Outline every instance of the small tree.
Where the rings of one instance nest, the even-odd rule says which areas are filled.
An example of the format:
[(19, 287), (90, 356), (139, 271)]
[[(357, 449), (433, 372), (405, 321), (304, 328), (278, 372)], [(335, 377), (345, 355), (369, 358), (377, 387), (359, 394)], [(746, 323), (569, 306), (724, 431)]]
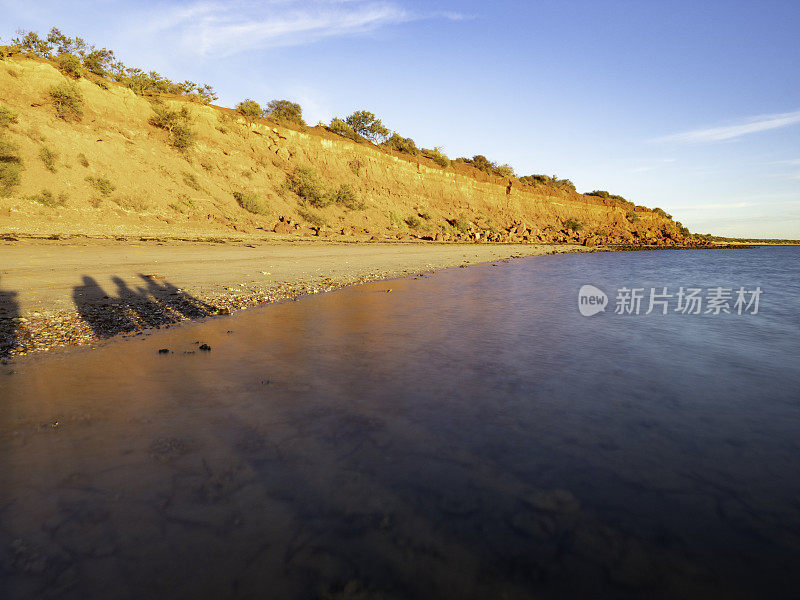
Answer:
[(254, 100), (250, 99), (246, 99), (240, 102), (236, 105), (236, 109), (244, 116), (249, 119), (250, 119), (262, 116), (263, 112), (262, 107)]
[(65, 74), (76, 78), (80, 78), (82, 74), (82, 67), (80, 59), (76, 55), (66, 52), (57, 55), (56, 62), (60, 70)]
[(333, 118), (328, 128), (332, 132), (343, 137), (356, 140), (360, 140), (360, 138), (349, 124), (338, 118)]
[(305, 125), (302, 115), (302, 109), (300, 105), (286, 100), (273, 100), (269, 102), (265, 111), (265, 115), (277, 121), (282, 121), (294, 123), (301, 125)]
[(390, 132), (376, 116), (372, 112), (362, 110), (354, 112), (344, 120), (353, 130), (357, 134), (374, 142), (379, 142), (388, 137)]
[(394, 132), (393, 135), (382, 144), (385, 147), (396, 151), (413, 155), (419, 154), (419, 150), (412, 138), (405, 138)]

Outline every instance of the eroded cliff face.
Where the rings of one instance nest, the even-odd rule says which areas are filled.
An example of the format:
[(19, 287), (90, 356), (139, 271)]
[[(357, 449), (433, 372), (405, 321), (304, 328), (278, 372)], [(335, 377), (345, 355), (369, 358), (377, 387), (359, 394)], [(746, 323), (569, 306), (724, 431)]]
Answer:
[[(23, 166), (20, 183), (0, 198), (0, 233), (45, 235), (58, 234), (191, 236), (215, 235), (354, 236), (364, 239), (411, 239), (534, 242), (578, 241), (588, 244), (622, 244), (674, 245), (692, 242), (680, 234), (675, 223), (647, 209), (548, 187), (532, 188), (515, 181), (489, 176), (461, 164), (443, 169), (425, 158), (411, 157), (343, 139), (318, 127), (299, 132), (261, 120), (249, 121), (230, 110), (173, 99), (147, 99), (111, 82), (68, 79), (46, 61), (16, 57), (0, 62), (0, 103), (17, 113), (17, 121), (0, 130), (15, 149)], [(311, 207), (286, 187), (287, 178), (299, 167), (310, 167), (323, 187), (334, 190), (346, 183), (355, 193), (361, 206), (354, 210), (341, 206)], [(196, 142), (184, 153), (171, 146), (169, 133), (150, 124), (155, 104), (175, 111), (187, 107)], [(82, 94), (84, 114), (80, 122), (58, 119), (48, 92), (52, 86), (72, 82)], [(257, 198), (268, 214), (251, 214), (235, 200), (236, 192)]]

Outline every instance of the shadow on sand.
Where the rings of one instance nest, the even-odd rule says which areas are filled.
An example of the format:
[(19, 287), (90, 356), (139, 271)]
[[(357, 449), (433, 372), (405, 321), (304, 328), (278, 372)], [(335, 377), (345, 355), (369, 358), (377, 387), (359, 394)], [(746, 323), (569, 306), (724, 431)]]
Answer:
[(0, 287), (0, 360), (9, 356), (11, 351), (16, 345), (17, 335), (16, 333), (17, 323), (13, 320), (19, 317), (19, 306), (16, 300), (17, 292), (5, 291)]
[(217, 313), (215, 308), (188, 294), (168, 282), (159, 284), (150, 277), (139, 274), (144, 285), (133, 288), (120, 277), (113, 277), (112, 281), (116, 287), (115, 294), (110, 296), (93, 277), (84, 276), (82, 285), (76, 286), (73, 290), (73, 298), (77, 311), (99, 338), (108, 338), (120, 333), (136, 331), (143, 328), (164, 326), (186, 319), (197, 319)]

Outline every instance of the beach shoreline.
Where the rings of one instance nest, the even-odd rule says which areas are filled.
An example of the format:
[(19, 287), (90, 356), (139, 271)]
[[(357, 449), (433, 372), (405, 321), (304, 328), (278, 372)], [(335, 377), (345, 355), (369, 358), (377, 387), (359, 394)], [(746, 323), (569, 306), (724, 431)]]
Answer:
[(644, 246), (606, 247), (587, 247), (574, 244), (537, 244), (369, 243), (241, 238), (97, 238), (73, 237), (0, 239), (0, 360), (67, 347), (86, 346), (121, 335), (134, 335), (183, 321), (199, 319), (364, 283), (385, 280), (441, 269), (539, 255), (581, 252), (682, 249)]
[(85, 346), (118, 336), (133, 335), (183, 321), (199, 319), (359, 284), (395, 278), (447, 268), (538, 255), (606, 250), (572, 245), (323, 243), (240, 240), (215, 241), (177, 240), (121, 241), (89, 238), (81, 240), (57, 240), (25, 239), (0, 244), (0, 359), (7, 361), (15, 357), (67, 347)]

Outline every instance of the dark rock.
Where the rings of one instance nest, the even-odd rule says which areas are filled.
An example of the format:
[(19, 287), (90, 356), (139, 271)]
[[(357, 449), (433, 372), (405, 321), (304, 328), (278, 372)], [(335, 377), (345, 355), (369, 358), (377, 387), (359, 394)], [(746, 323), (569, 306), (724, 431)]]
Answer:
[(158, 352), (160, 354), (167, 354), (171, 351), (170, 350), (166, 348), (161, 348), (163, 349), (159, 349)]
[(202, 351), (211, 351), (211, 347), (207, 344), (203, 343), (205, 344), (200, 345), (199, 349)]

